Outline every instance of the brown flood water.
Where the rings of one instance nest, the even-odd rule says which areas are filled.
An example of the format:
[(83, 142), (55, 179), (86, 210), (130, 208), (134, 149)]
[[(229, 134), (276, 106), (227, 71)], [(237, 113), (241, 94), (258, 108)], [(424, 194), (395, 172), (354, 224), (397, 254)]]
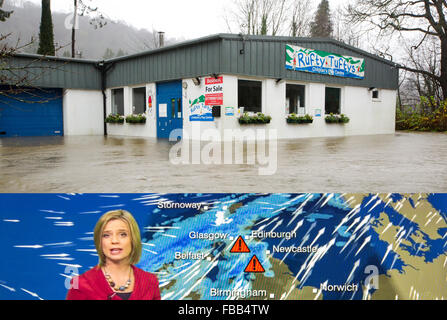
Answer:
[(128, 193), (159, 192), (163, 193), (274, 192), (296, 193), (301, 192), (434, 192), (438, 193), (447, 192), (447, 133), (419, 133), (399, 132), (393, 135), (385, 135), (289, 140), (278, 141), (276, 174), (264, 176), (258, 174), (259, 164), (207, 165), (203, 164), (175, 165), (169, 161), (169, 151), (173, 143), (147, 138), (105, 137), (99, 136), (32, 138), (0, 138), (0, 192), (7, 193), (72, 193)]

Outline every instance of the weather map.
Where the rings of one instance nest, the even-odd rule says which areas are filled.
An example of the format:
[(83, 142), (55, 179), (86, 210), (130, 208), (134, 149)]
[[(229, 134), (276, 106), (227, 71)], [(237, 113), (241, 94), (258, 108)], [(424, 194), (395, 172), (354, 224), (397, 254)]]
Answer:
[(140, 226), (143, 245), (143, 253), (138, 267), (157, 275), (163, 300), (406, 300), (447, 299), (447, 194), (324, 194), (306, 193), (302, 194), (70, 194), (0, 195), (2, 205), (0, 209), (1, 247), (7, 258), (0, 262), (0, 299), (28, 299), (57, 300), (64, 299), (67, 291), (66, 285), (73, 275), (81, 274), (95, 266), (98, 260), (93, 239), (93, 228), (99, 217), (108, 210), (123, 209), (132, 213)]

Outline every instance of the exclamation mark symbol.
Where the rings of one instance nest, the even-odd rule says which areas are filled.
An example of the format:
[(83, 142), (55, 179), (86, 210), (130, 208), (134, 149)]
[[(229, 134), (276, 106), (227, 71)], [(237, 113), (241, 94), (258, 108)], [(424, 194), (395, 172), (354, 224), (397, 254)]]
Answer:
[(250, 250), (245, 242), (242, 237), (243, 236), (239, 236), (234, 243), (230, 251), (232, 253), (249, 253), (250, 251)]
[(256, 261), (257, 260), (253, 259), (253, 270), (256, 270)]

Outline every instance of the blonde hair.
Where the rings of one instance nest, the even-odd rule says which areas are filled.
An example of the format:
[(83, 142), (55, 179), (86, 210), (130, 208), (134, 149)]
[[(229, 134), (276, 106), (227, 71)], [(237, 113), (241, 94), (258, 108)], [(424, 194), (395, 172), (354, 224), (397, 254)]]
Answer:
[(99, 266), (104, 266), (106, 261), (106, 257), (102, 249), (102, 237), (104, 229), (108, 222), (113, 220), (120, 219), (127, 223), (129, 228), (130, 233), (132, 250), (129, 259), (129, 264), (135, 264), (139, 262), (141, 256), (142, 250), (142, 246), (140, 232), (138, 225), (131, 213), (125, 210), (113, 210), (115, 211), (110, 211), (101, 216), (96, 225), (94, 231), (94, 240), (96, 248), (99, 258)]

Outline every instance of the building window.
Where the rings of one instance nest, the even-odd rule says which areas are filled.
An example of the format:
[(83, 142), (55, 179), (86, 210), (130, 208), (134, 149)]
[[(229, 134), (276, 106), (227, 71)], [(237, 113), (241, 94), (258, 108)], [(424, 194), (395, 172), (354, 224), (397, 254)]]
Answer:
[(336, 114), (340, 114), (341, 110), (340, 109), (340, 102), (341, 90), (340, 88), (336, 88), (326, 87), (325, 94), (325, 113), (328, 114), (332, 114), (330, 113)]
[(294, 113), (297, 114), (304, 114), (305, 112), (305, 86), (303, 85), (297, 85), (287, 84), (286, 87), (286, 104), (288, 107), (287, 109), (290, 114)]
[(112, 114), (115, 114), (124, 115), (124, 89), (122, 88), (118, 89), (112, 89)]
[(262, 82), (258, 81), (238, 80), (238, 107), (244, 107), (244, 112), (262, 112)]
[(379, 94), (379, 90), (376, 89), (372, 91), (372, 99), (375, 100), (379, 100), (380, 96)]
[(132, 97), (133, 97), (132, 102), (132, 113), (135, 114), (142, 114), (146, 112), (146, 90), (145, 86), (140, 88), (133, 88), (133, 92)]

